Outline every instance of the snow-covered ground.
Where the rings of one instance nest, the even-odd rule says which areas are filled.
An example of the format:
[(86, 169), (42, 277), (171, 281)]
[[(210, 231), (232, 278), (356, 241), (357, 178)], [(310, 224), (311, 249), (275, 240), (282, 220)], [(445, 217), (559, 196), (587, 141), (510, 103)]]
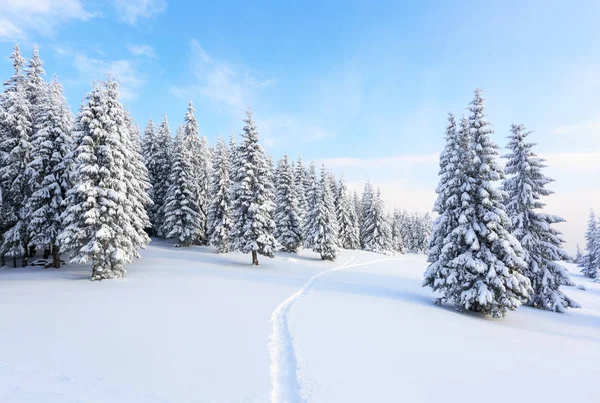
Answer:
[(597, 382), (600, 377), (600, 285), (583, 278), (570, 266), (574, 280), (588, 290), (567, 289), (584, 308), (560, 314), (523, 307), (500, 320), (455, 312), (450, 306), (435, 307), (431, 291), (420, 286), (426, 264), (423, 256), (388, 257), (360, 251), (342, 251), (336, 263), (321, 262), (311, 251), (294, 256), (280, 254), (274, 259), (261, 258), (261, 268), (249, 266), (250, 256), (237, 254), (218, 255), (210, 248), (175, 248), (164, 242), (153, 242), (138, 261), (130, 266), (128, 279), (90, 282), (88, 267), (69, 265), (60, 270), (0, 268), (0, 402), (270, 402), (390, 402), (598, 402)]

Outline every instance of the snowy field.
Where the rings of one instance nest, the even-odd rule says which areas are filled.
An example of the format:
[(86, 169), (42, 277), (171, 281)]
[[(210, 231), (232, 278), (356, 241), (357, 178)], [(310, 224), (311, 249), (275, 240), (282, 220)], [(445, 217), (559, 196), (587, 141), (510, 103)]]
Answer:
[(129, 278), (92, 283), (88, 267), (68, 265), (59, 270), (0, 268), (0, 402), (145, 402), (321, 402), (598, 402), (597, 382), (600, 378), (600, 285), (582, 277), (570, 266), (575, 283), (586, 285), (587, 291), (570, 288), (567, 292), (584, 307), (564, 315), (524, 307), (500, 320), (459, 313), (447, 306), (435, 307), (431, 291), (420, 286), (426, 264), (424, 256), (408, 255), (392, 258), (361, 251), (342, 251), (337, 263), (322, 263), (312, 251), (293, 256), (278, 254), (275, 259), (262, 258), (260, 269), (249, 266), (250, 256), (237, 254), (217, 255), (213, 249), (198, 247), (175, 249), (166, 242), (153, 242), (143, 253), (143, 259), (129, 266)]

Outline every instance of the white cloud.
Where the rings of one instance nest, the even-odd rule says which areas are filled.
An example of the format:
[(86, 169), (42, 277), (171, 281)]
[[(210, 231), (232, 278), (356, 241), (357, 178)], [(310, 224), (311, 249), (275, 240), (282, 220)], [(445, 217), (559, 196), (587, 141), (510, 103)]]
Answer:
[(568, 125), (561, 126), (552, 130), (552, 134), (556, 135), (572, 137), (586, 138), (598, 137), (600, 134), (600, 119), (595, 119)]
[(71, 20), (86, 20), (94, 16), (86, 10), (80, 0), (0, 0), (0, 9), (4, 18), (0, 19), (0, 39), (8, 41), (22, 39), (26, 37), (29, 30), (33, 30), (44, 35), (52, 35), (58, 25)]
[(103, 60), (91, 58), (83, 54), (76, 54), (74, 57), (74, 65), (84, 80), (99, 80), (105, 78), (107, 74), (113, 76), (119, 83), (119, 89), (121, 100), (126, 102), (131, 101), (137, 98), (137, 90), (143, 86), (145, 80), (132, 61), (126, 60), (119, 60), (107, 62)]
[(113, 0), (113, 4), (116, 9), (120, 19), (125, 22), (131, 24), (136, 24), (141, 19), (154, 17), (167, 9), (167, 0)]
[(155, 51), (151, 46), (143, 44), (139, 44), (141, 45), (129, 45), (128, 48), (131, 53), (137, 56), (143, 56), (151, 58), (156, 58), (157, 56), (156, 52)]
[(287, 115), (281, 115), (264, 118), (257, 118), (257, 124), (259, 128), (261, 136), (261, 141), (268, 147), (287, 146), (292, 143), (298, 145), (302, 143), (311, 142), (320, 139), (334, 137), (334, 134), (322, 128), (303, 121), (293, 116)]

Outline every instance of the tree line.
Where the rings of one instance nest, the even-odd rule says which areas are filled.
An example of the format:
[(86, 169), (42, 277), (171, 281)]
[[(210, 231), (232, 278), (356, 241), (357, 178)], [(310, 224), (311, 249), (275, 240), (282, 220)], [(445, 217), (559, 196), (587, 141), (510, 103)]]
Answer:
[(150, 119), (142, 135), (133, 118), (119, 100), (118, 83), (111, 77), (94, 84), (74, 117), (67, 103), (58, 78), (45, 82), (43, 65), (36, 46), (28, 63), (16, 45), (11, 56), (14, 70), (0, 97), (0, 266), (8, 256), (16, 268), (19, 257), (24, 267), (39, 252), (46, 259), (52, 255), (51, 267), (60, 268), (62, 253), (76, 263), (91, 262), (93, 280), (122, 277), (126, 274), (125, 264), (140, 256), (138, 250), (150, 242), (150, 236), (174, 239), (178, 246), (213, 245), (223, 254), (233, 250), (252, 254), (252, 264), (258, 264), (258, 255), (271, 256), (278, 250), (294, 253), (301, 248), (313, 249), (325, 260), (334, 260), (340, 248), (363, 249), (380, 253), (425, 252), (432, 218), (397, 210), (392, 214), (387, 212), (379, 190), (367, 182), (361, 196), (348, 190), (343, 178), (338, 179), (323, 165), (318, 171), (314, 162), (305, 166), (301, 158), (293, 163), (286, 154), (276, 165), (259, 143), (258, 132), (252, 113), (248, 110), (239, 145), (233, 135), (228, 144), (221, 137), (212, 148), (200, 134), (191, 101), (183, 122), (172, 137), (167, 116), (157, 127)]

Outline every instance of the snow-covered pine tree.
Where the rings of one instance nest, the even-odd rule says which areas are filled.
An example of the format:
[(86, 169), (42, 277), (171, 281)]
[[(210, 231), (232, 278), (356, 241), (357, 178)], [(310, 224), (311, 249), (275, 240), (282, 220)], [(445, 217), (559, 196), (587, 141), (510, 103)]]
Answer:
[(600, 258), (600, 227), (595, 213), (592, 209), (589, 216), (588, 225), (585, 235), (586, 243), (586, 253), (579, 264), (582, 273), (587, 277), (594, 279), (598, 277)]
[(173, 159), (173, 164), (170, 172), (169, 187), (165, 196), (163, 212), (164, 216), (162, 231), (166, 238), (177, 240), (180, 245), (189, 246), (197, 240), (202, 218), (196, 192), (197, 186), (192, 159), (191, 151), (182, 126), (177, 129)]
[(361, 202), (360, 198), (356, 189), (355, 189), (352, 194), (352, 205), (354, 208), (355, 213), (356, 217), (356, 224), (357, 230), (359, 234), (359, 244), (360, 242), (360, 230), (362, 226), (362, 209)]
[(345, 249), (360, 249), (359, 235), (358, 232), (357, 219), (353, 205), (348, 193), (343, 177), (340, 179), (337, 187), (338, 191), (335, 201), (335, 205), (337, 218), (339, 246)]
[(305, 182), (306, 172), (301, 156), (299, 156), (294, 170), (294, 186), (297, 198), (300, 217), (304, 219), (306, 212), (307, 208), (306, 193)]
[(71, 254), (71, 261), (77, 263), (92, 262), (92, 280), (101, 280), (126, 276), (125, 264), (139, 255), (137, 250), (148, 238), (141, 237), (134, 225), (136, 217), (132, 217), (132, 199), (127, 193), (132, 188), (128, 182), (130, 163), (135, 157), (131, 149), (129, 128), (126, 123), (124, 111), (118, 100), (117, 84), (112, 81), (103, 83), (96, 83), (93, 90), (89, 93), (76, 123), (77, 130), (74, 134), (74, 149), (71, 157), (74, 164), (71, 178), (73, 182), (71, 189), (67, 193), (66, 208), (61, 217), (64, 228), (58, 236), (58, 243), (62, 250)]
[(30, 106), (30, 111), (32, 118), (33, 126), (31, 138), (33, 143), (39, 125), (39, 121), (43, 112), (45, 95), (47, 91), (44, 79), (45, 71), (43, 68), (43, 61), (40, 59), (37, 45), (34, 45), (33, 50), (33, 55), (25, 69), (26, 73), (25, 85), (25, 89)]
[(508, 147), (511, 152), (504, 157), (508, 159), (505, 169), (506, 174), (511, 175), (504, 182), (504, 191), (508, 194), (506, 210), (511, 222), (511, 233), (521, 244), (524, 253), (523, 258), (528, 267), (522, 273), (530, 280), (533, 291), (530, 296), (529, 304), (536, 307), (557, 312), (564, 312), (569, 308), (578, 308), (578, 304), (560, 290), (561, 285), (573, 286), (574, 284), (569, 278), (565, 269), (557, 262), (570, 260), (569, 254), (561, 247), (564, 242), (562, 234), (551, 225), (565, 221), (560, 217), (540, 212), (545, 205), (540, 198), (554, 193), (545, 186), (553, 181), (541, 172), (546, 166), (543, 159), (538, 157), (532, 150), (535, 144), (527, 141), (530, 132), (526, 131), (523, 125), (512, 124)]
[(316, 189), (316, 194), (314, 210), (311, 214), (314, 218), (314, 222), (309, 237), (311, 238), (312, 250), (320, 254), (322, 260), (328, 260), (333, 261), (336, 259), (338, 251), (338, 234), (335, 225), (335, 209), (331, 190), (330, 177), (324, 166), (321, 167), (321, 178), (319, 184)]
[(363, 248), (369, 251), (386, 254), (392, 251), (391, 241), (392, 237), (390, 224), (387, 220), (387, 216), (384, 210), (384, 203), (381, 197), (380, 188), (369, 196), (370, 204), (365, 206)]
[[(157, 144), (156, 140), (155, 127), (152, 118), (150, 118), (147, 123), (141, 145), (143, 159), (148, 175), (148, 180), (150, 184), (150, 188), (148, 190), (148, 195), (152, 201), (155, 200), (154, 192), (155, 192), (154, 186), (156, 181), (155, 179), (157, 166), (156, 167), (154, 156), (156, 153), (156, 148)], [(156, 208), (153, 202), (147, 207), (147, 212), (151, 227), (149, 230), (150, 235), (157, 235), (157, 232), (153, 225), (155, 221), (154, 216)]]
[(574, 263), (579, 265), (582, 260), (583, 256), (579, 243), (577, 245), (576, 253), (574, 259)]
[(229, 150), (223, 139), (219, 136), (214, 154), (210, 199), (211, 201), (208, 212), (208, 226), (210, 237), (210, 244), (216, 247), (220, 254), (229, 252), (231, 240), (230, 235), (232, 229), (233, 223), (231, 215), (231, 190), (233, 183), (230, 176), (230, 159)]
[(497, 162), (498, 148), (489, 137), (493, 130), (485, 118), (484, 101), (482, 97), (481, 90), (477, 89), (473, 100), (470, 105), (471, 115), (469, 121), (470, 136), (468, 164), (461, 197), (461, 205), (455, 210), (460, 222), (448, 237), (437, 262), (431, 264), (426, 271), (424, 284), (443, 294), (439, 301), (448, 301), (453, 303), (459, 308), (489, 314), (498, 317), (504, 316), (507, 310), (513, 310), (520, 306), (523, 301), (527, 301), (532, 290), (529, 280), (521, 273), (527, 266), (521, 257), (523, 253), (519, 243), (510, 233), (510, 221), (504, 209), (503, 200), (503, 192), (495, 187), (493, 183), (503, 178), (503, 171)]
[(26, 168), (31, 160), (31, 136), (33, 129), (33, 121), (30, 110), (31, 106), (27, 97), (25, 80), (22, 75), (24, 61), (17, 45), (11, 57), (16, 72), (7, 83), (8, 87), (2, 95), (2, 107), (0, 145), (0, 186), (3, 190), (5, 222), (0, 250), (3, 255), (12, 256), (14, 265), (18, 256), (23, 256), (23, 267), (27, 264), (29, 233), (27, 229), (28, 212), (25, 205), (32, 192), (31, 183), (31, 171)]
[[(442, 249), (444, 247), (446, 238), (451, 231), (458, 226), (457, 217), (452, 214), (452, 209), (455, 202), (454, 198), (459, 197), (457, 194), (461, 190), (455, 187), (455, 182), (458, 183), (456, 176), (463, 174), (459, 172), (461, 163), (460, 156), (466, 149), (467, 144), (460, 145), (460, 138), (464, 138), (464, 136), (458, 136), (457, 132), (455, 119), (453, 114), (449, 112), (445, 135), (445, 147), (439, 158), (439, 183), (436, 189), (437, 198), (434, 204), (434, 211), (439, 214), (433, 224), (432, 232), (429, 242), (428, 262), (433, 263), (438, 260)], [(452, 198), (451, 203), (448, 201)]]
[(390, 219), (391, 221), (392, 246), (393, 250), (398, 253), (404, 253), (405, 249), (404, 242), (401, 229), (400, 215), (400, 211), (396, 208)]
[[(143, 247), (150, 242), (147, 230), (152, 227), (148, 215), (148, 211), (152, 204), (152, 200), (149, 194), (151, 187), (148, 171), (143, 159), (139, 127), (134, 122), (130, 114), (122, 108), (120, 103), (113, 102), (118, 99), (118, 94), (114, 94), (108, 98), (114, 100), (111, 104), (111, 112), (114, 116), (115, 121), (123, 120), (128, 131), (123, 133), (130, 135), (123, 138), (123, 142), (127, 142), (126, 148), (131, 151), (131, 158), (127, 162), (125, 169), (127, 188), (127, 195), (130, 201), (128, 205), (128, 213), (132, 221), (132, 225), (135, 231), (131, 236), (135, 237), (134, 243)], [(107, 84), (109, 91), (117, 92), (117, 83), (110, 80)]]
[(73, 140), (72, 135), (73, 117), (63, 93), (63, 89), (56, 77), (49, 83), (45, 96), (39, 101), (42, 106), (38, 113), (37, 131), (32, 143), (32, 159), (27, 168), (36, 174), (32, 177), (34, 191), (27, 202), (28, 220), (28, 228), (31, 238), (30, 244), (48, 251), (53, 256), (53, 268), (60, 268), (59, 250), (57, 240), (62, 224), (61, 216), (65, 208), (65, 200), (71, 185), (69, 177), (70, 167), (70, 161), (67, 156), (71, 150)]
[(314, 229), (317, 224), (316, 222), (317, 216), (317, 203), (319, 182), (317, 182), (316, 175), (316, 169), (314, 164), (312, 161), (306, 169), (305, 181), (306, 205), (307, 210), (303, 219), (303, 247), (307, 249), (312, 249), (314, 245), (314, 239), (312, 236)]
[(246, 253), (252, 253), (252, 265), (259, 265), (258, 254), (273, 257), (277, 244), (273, 234), (275, 226), (272, 216), (274, 205), (270, 196), (272, 192), (269, 188), (268, 179), (264, 177), (268, 174), (269, 168), (265, 152), (258, 142), (258, 132), (251, 111), (248, 109), (243, 135), (243, 143), (237, 148), (234, 175), (233, 196), (233, 214), (234, 224), (232, 232), (232, 243), (233, 249)]
[(293, 171), (287, 155), (283, 155), (285, 156), (279, 160), (276, 172), (276, 207), (274, 216), (276, 227), (274, 234), (283, 251), (294, 253), (298, 251), (302, 244), (302, 223), (294, 186), (294, 182)]
[(208, 238), (207, 217), (210, 204), (210, 192), (212, 168), (212, 163), (213, 159), (212, 150), (208, 145), (208, 139), (203, 135), (200, 139), (200, 176), (198, 182), (200, 194), (202, 195), (199, 201), (200, 210), (202, 215), (201, 224), (201, 231), (205, 234), (204, 238), (200, 240), (201, 244), (208, 245)]
[(198, 223), (198, 233), (195, 242), (202, 244), (207, 244), (207, 209), (205, 206), (209, 200), (209, 174), (206, 163), (209, 158), (206, 141), (201, 140), (199, 136), (199, 127), (196, 119), (194, 115), (195, 110), (192, 102), (190, 100), (185, 117), (182, 135), (185, 146), (189, 152), (190, 161), (192, 165), (192, 171), (190, 175), (193, 180), (194, 187), (193, 191), (198, 205), (200, 216)]
[(361, 217), (360, 221), (359, 236), (361, 248), (366, 249), (368, 248), (366, 246), (368, 241), (369, 236), (368, 229), (371, 223), (366, 221), (367, 215), (369, 214), (372, 203), (373, 191), (371, 183), (367, 181), (364, 187), (362, 196), (360, 204), (360, 213)]
[(155, 135), (155, 145), (154, 154), (146, 158), (150, 159), (147, 163), (147, 167), (154, 182), (152, 183), (153, 207), (151, 208), (152, 226), (155, 230), (157, 235), (163, 237), (166, 235), (162, 231), (164, 220), (164, 210), (166, 194), (170, 185), (169, 180), (171, 168), (173, 164), (173, 140), (171, 136), (167, 115), (165, 115)]

